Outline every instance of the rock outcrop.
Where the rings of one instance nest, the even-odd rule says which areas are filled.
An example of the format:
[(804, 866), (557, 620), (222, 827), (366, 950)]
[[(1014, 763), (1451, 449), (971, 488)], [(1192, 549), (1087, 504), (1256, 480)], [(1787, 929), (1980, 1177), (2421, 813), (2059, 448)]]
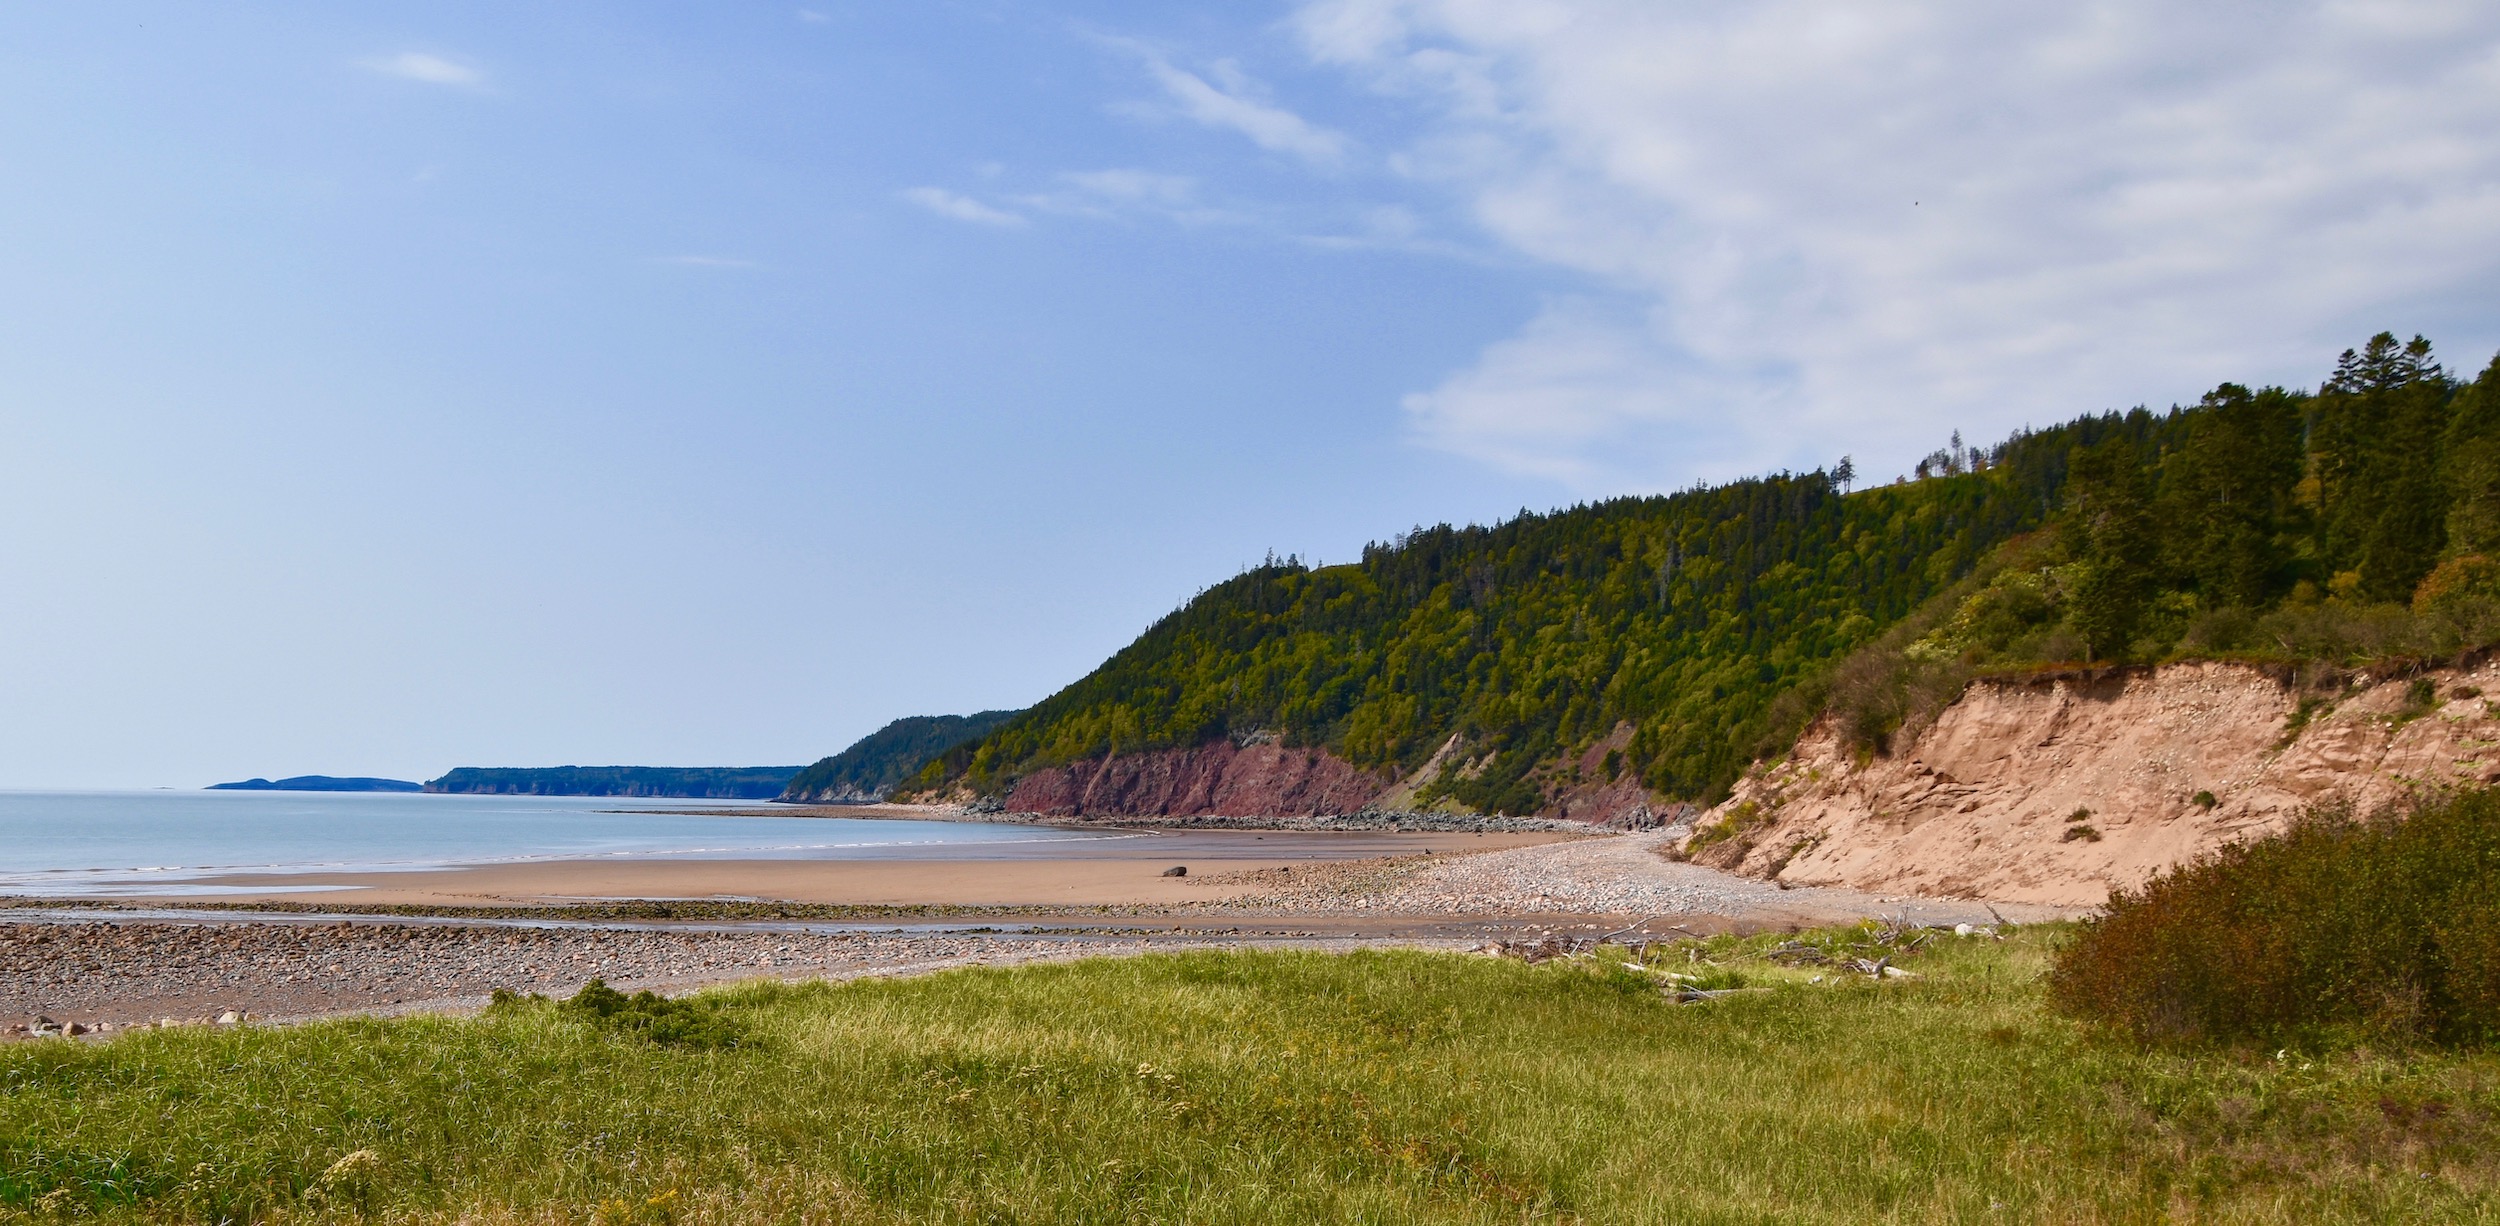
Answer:
[(2303, 690), (2284, 677), (2241, 664), (2199, 663), (2038, 679), (1977, 681), (1930, 726), (1886, 757), (1855, 756), (1826, 724), (1811, 729), (1786, 760), (1741, 782), (1727, 802), (1702, 817), (1685, 845), (1694, 861), (1786, 883), (2083, 907), (2225, 842), (2275, 831), (2312, 803), (2341, 799), (2367, 810), (2422, 788), (2500, 782), (2500, 702), (2500, 670), (2487, 663), (2408, 676), (2356, 677), (2330, 692)]
[[(1417, 809), (1416, 792), (1466, 750), (1461, 738), (1453, 735), (1418, 771), (1402, 780), (1360, 768), (1320, 748), (1289, 748), (1270, 741), (1242, 745), (1220, 740), (1196, 748), (1113, 755), (1032, 773), (1018, 780), (1004, 800), (1005, 810), (1056, 817), (1298, 817), (1411, 812)], [(1576, 782), (1553, 787), (1543, 808), (1523, 818), (1558, 819), (1620, 829), (1650, 829), (1691, 820), (1694, 806), (1669, 802), (1642, 787), (1630, 773), (1618, 769), (1614, 780), (1605, 781), (1606, 756), (1629, 740), (1630, 724), (1582, 753)]]
[(1218, 741), (1192, 749), (1111, 755), (1032, 773), (1018, 780), (1004, 802), (1007, 810), (1055, 816), (1317, 816), (1357, 813), (1387, 790), (1391, 781), (1356, 767), (1324, 750), (1267, 743), (1237, 746), (1230, 741)]

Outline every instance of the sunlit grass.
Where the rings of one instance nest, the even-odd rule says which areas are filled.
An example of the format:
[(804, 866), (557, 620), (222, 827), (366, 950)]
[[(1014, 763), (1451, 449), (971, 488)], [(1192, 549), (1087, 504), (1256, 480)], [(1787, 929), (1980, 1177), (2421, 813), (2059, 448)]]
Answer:
[(2011, 941), (1942, 937), (1909, 963), (1920, 978), (1887, 982), (1761, 961), (1769, 938), (1652, 950), (1654, 964), (1766, 989), (1678, 1007), (1614, 955), (1542, 964), (1428, 953), (1193, 953), (824, 986), (750, 986), (705, 997), (742, 1029), (737, 1047), (662, 1046), (542, 1003), (471, 1020), (349, 1021), (282, 1029), (152, 1032), (94, 1045), (49, 1040), (0, 1050), (0, 1214), (33, 1220), (480, 1219), (591, 1221), (1432, 1222), (2319, 1221), (2492, 1219), (2500, 1062), (2482, 1055), (2144, 1052), (2048, 1015), (2036, 984), (2051, 933), (2029, 930)]

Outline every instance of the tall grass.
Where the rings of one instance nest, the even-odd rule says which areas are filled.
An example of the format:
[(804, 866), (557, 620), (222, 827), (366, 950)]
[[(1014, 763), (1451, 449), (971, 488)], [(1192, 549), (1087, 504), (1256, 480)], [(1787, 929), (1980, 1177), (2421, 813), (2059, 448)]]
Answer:
[(2051, 937), (2030, 929), (2012, 941), (1943, 937), (1910, 964), (1921, 978), (1887, 982), (1766, 962), (1769, 938), (1656, 949), (1658, 964), (1768, 988), (1680, 1007), (1613, 958), (1539, 964), (1426, 953), (1200, 952), (832, 986), (755, 986), (698, 997), (742, 1036), (736, 1047), (665, 1044), (549, 1003), (516, 1001), (479, 1019), (356, 1020), (278, 1029), (141, 1033), (100, 1045), (47, 1040), (0, 1050), (0, 1215), (17, 1221), (224, 1221), (867, 1222), (1581, 1222), (2160, 1221), (2457, 1221), (2498, 1216), (2500, 1065), (2479, 1056), (2405, 1060), (2351, 1053), (2308, 1060), (2190, 1058), (2109, 1041), (2043, 1010), (2037, 982)]
[(2110, 1022), (2145, 1039), (2489, 1043), (2500, 1038), (2500, 791), (2445, 795), (2363, 819), (2336, 808), (2315, 812), (2280, 836), (2233, 846), (2115, 895), (2103, 915), (2086, 924), (2050, 975), (2051, 996), (2067, 1012)]

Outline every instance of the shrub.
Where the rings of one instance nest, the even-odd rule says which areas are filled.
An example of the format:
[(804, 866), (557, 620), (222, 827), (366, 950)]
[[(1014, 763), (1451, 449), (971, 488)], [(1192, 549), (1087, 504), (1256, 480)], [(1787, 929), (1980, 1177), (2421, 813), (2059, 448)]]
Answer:
[(745, 1041), (744, 1028), (709, 1003), (693, 999), (671, 999), (646, 990), (627, 996), (594, 977), (574, 996), (557, 1004), (558, 1012), (606, 1029), (638, 1037), (654, 1044), (695, 1048), (736, 1047)]
[(2101, 1021), (2148, 1041), (2417, 1042), (2484, 1046), (2500, 1038), (2500, 792), (2482, 790), (2427, 799), (2364, 818), (2333, 808), (2312, 811), (2279, 836), (2236, 845), (2160, 875), (2137, 889), (2123, 891), (2059, 953), (2048, 978), (2051, 999), (2064, 1013)]

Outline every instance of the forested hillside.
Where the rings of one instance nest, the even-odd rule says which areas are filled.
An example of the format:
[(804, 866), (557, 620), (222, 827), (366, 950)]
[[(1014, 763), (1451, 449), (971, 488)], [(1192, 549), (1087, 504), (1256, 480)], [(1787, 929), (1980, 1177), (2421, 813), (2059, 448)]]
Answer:
[(715, 767), (561, 766), (541, 768), (456, 768), (423, 785), (426, 792), (447, 793), (689, 798), (698, 799), (770, 799), (778, 796), (800, 767)]
[(2053, 530), (2008, 546), (1967, 580), (1846, 661), (1827, 681), (1831, 698), (1854, 740), (1880, 747), (1903, 722), (1921, 718), (1975, 675), (2077, 664), (2215, 658), (2344, 664), (2444, 658), (2500, 641), (2500, 357), (2469, 385), (2448, 378), (2421, 337), (2405, 345), (2386, 333), (2346, 354), (2314, 396), (2224, 384), (2191, 408), (2164, 415), (2132, 414), (2097, 444), (2076, 450)]
[(2453, 604), (2500, 583), (2500, 402), (2491, 373), (2463, 393), (2431, 360), (2428, 344), (2381, 337), (2345, 358), (2318, 394), (2222, 386), (2191, 408), (2085, 417), (1983, 449), (1955, 444), (1929, 457), (1916, 480), (1845, 493), (1846, 466), (1522, 516), (1495, 527), (1430, 527), (1367, 550), (1361, 563), (1315, 569), (1275, 560), (1203, 592), (1090, 674), (1002, 727), (927, 764), (912, 787), (997, 793), (1021, 774), (1094, 756), (1271, 737), (1320, 748), (1383, 774), (1415, 771), (1455, 733), (1463, 746), (1417, 797), (1492, 812), (1535, 813), (1579, 771), (1568, 756), (1629, 723), (1634, 735), (1599, 767), (1673, 798), (1711, 799), (1822, 706), (1843, 661), (1950, 659), (1967, 668), (2258, 650), (2290, 611), (2311, 638), (2275, 636), (2286, 653), (2389, 649), (2394, 640), (2353, 641), (2353, 626), (2413, 624), (2405, 602)]
[(927, 760), (957, 745), (981, 737), (1020, 712), (999, 709), (970, 715), (919, 716), (897, 719), (832, 756), (821, 759), (794, 776), (781, 794), (781, 800), (804, 803), (867, 803), (884, 799)]

